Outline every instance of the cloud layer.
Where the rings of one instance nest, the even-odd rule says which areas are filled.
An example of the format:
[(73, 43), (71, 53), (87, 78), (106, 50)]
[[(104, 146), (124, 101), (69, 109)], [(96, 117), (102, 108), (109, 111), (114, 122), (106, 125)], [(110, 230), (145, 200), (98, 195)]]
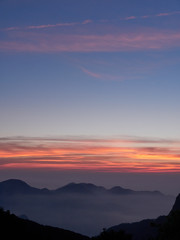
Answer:
[[(8, 27), (0, 30), (9, 31), (19, 30), (38, 29), (56, 28), (58, 27), (67, 27), (72, 26), (90, 24), (88, 23), (93, 23), (94, 21), (90, 19), (87, 19), (82, 22), (61, 22), (54, 24), (48, 24), (36, 25), (32, 25), (21, 27)], [(118, 22), (119, 21), (126, 21), (140, 19), (144, 19), (160, 17), (166, 17), (176, 15), (180, 15), (180, 11), (174, 11), (172, 12), (163, 12), (152, 15), (134, 16), (134, 15), (132, 16), (120, 17), (119, 20), (115, 20)], [(111, 21), (109, 20), (96, 20), (96, 23), (100, 22), (103, 23), (101, 22), (107, 23)], [(114, 19), (113, 21), (115, 21)]]
[(94, 34), (60, 34), (56, 33), (52, 34), (42, 33), (34, 33), (28, 32), (14, 33), (12, 37), (7, 40), (0, 40), (0, 51), (32, 52), (39, 52), (43, 53), (54, 52), (110, 52), (133, 51), (156, 50), (163, 50), (180, 47), (180, 31), (158, 31), (150, 30), (148, 31), (143, 31), (124, 33), (107, 33), (102, 35)]
[(170, 12), (158, 13), (154, 15), (131, 16), (119, 17), (119, 19), (113, 20), (98, 20), (86, 19), (81, 22), (63, 22), (51, 24), (49, 23), (39, 25), (19, 26), (12, 26), (0, 29), (3, 37), (0, 41), (0, 51), (31, 52), (49, 53), (60, 52), (112, 52), (133, 51), (156, 50), (165, 50), (171, 48), (180, 48), (180, 31), (177, 29), (172, 30), (166, 29), (167, 30), (144, 27), (146, 28), (141, 28), (142, 26), (137, 29), (133, 26), (128, 27), (129, 30), (116, 26), (121, 22), (125, 21), (130, 22), (138, 19), (142, 21), (153, 18), (159, 18), (180, 15), (180, 11)]
[(82, 139), (78, 138), (66, 139), (1, 139), (0, 144), (0, 169), (17, 168), (49, 168), (63, 170), (84, 170), (104, 172), (180, 172), (180, 149), (178, 141), (171, 141), (140, 139)]

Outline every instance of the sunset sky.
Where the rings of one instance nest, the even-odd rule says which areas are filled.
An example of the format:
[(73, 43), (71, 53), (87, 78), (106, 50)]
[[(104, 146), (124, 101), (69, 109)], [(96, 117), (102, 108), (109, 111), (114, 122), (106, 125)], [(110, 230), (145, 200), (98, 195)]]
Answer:
[[(173, 177), (180, 179), (180, 93), (180, 0), (50, 0), (0, 0), (0, 180), (10, 177), (26, 178), (31, 182), (33, 176), (47, 180), (54, 172), (67, 178), (61, 178), (61, 182), (71, 180), (90, 181), (102, 176), (101, 183), (107, 182), (106, 176), (120, 176), (114, 178), (113, 183), (121, 185), (120, 178), (126, 174), (131, 177), (135, 176), (128, 184), (123, 182), (128, 186), (138, 187), (145, 175), (152, 180), (154, 176), (158, 174), (161, 184), (153, 182), (153, 186), (163, 187), (163, 181), (170, 176), (173, 184)], [(180, 188), (176, 182), (176, 192)], [(137, 176), (138, 179), (135, 186), (134, 182)], [(144, 186), (149, 186), (150, 180)]]

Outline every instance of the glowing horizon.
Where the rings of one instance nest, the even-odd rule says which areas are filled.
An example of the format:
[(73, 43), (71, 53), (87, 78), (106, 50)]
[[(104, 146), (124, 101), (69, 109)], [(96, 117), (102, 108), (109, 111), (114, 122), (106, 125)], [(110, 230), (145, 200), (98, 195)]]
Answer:
[(45, 139), (41, 138), (37, 139), (29, 138), (24, 139), (12, 138), (1, 139), (0, 144), (0, 168), (3, 169), (17, 168), (21, 169), (26, 168), (30, 169), (39, 168), (47, 168), (62, 170), (82, 170), (100, 172), (158, 172), (180, 172), (180, 150), (179, 141), (171, 141), (143, 139), (85, 139), (81, 138), (53, 139)]

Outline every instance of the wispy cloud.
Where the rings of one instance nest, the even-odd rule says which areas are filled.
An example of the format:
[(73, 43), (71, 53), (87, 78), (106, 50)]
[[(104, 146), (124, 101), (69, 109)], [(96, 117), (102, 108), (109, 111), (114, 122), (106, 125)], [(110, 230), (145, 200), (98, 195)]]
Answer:
[(125, 17), (124, 20), (132, 20), (138, 18), (135, 16), (128, 16), (130, 17)]
[(88, 24), (94, 22), (90, 19), (86, 19), (88, 20), (85, 20), (81, 23), (85, 25), (86, 24)]
[(78, 25), (83, 25), (88, 24), (93, 22), (92, 20), (88, 19), (80, 23), (81, 22), (65, 22), (53, 24), (47, 24), (37, 25), (33, 25), (21, 27), (10, 27), (2, 29), (0, 30), (8, 31), (19, 30), (23, 30), (40, 29), (56, 28), (59, 27), (68, 27)]
[(92, 72), (83, 67), (81, 67), (81, 69), (82, 71), (90, 76), (100, 79), (104, 78), (103, 77), (103, 75), (101, 74)]
[(120, 19), (123, 20), (130, 20), (141, 19), (145, 19), (159, 17), (166, 17), (176, 15), (180, 15), (180, 11), (175, 11), (171, 12), (165, 12), (159, 13), (152, 15), (135, 16), (128, 16)]
[(98, 73), (90, 71), (87, 69), (83, 67), (80, 67), (81, 70), (88, 75), (94, 78), (100, 79), (100, 80), (115, 81), (122, 81), (127, 79), (127, 77), (119, 76), (112, 75), (103, 73)]
[[(119, 31), (119, 29), (115, 27), (116, 31), (112, 31), (112, 28), (107, 27), (113, 23), (109, 20), (103, 22), (100, 20), (93, 21), (92, 19), (86, 19), (81, 22), (63, 22), (52, 24), (47, 24), (24, 26), (13, 26), (6, 28), (0, 30), (3, 31), (3, 40), (0, 40), (0, 51), (32, 52), (40, 52), (44, 53), (57, 52), (110, 52), (133, 51), (156, 50), (163, 50), (180, 47), (180, 30), (175, 30), (147, 29), (129, 30)], [(145, 19), (155, 17), (163, 17), (175, 15), (179, 15), (180, 11), (170, 12), (158, 13), (154, 15), (132, 16), (127, 16), (116, 21), (129, 21), (139, 19)], [(101, 74), (95, 73), (89, 71), (89, 75), (96, 75), (97, 78), (102, 78)], [(84, 26), (88, 24), (97, 24), (96, 28), (88, 28)], [(57, 30), (62, 27), (66, 28), (66, 31), (59, 31)], [(88, 75), (88, 70), (84, 70)], [(74, 27), (77, 26), (77, 29)]]
[(164, 12), (156, 14), (155, 16), (160, 17), (170, 16), (175, 15), (180, 15), (180, 11), (176, 11), (172, 12), (166, 12), (162, 13)]
[[(95, 20), (89, 19), (85, 19), (84, 21), (80, 22), (63, 22), (52, 24), (31, 25), (29, 26), (13, 26), (1, 29), (0, 30), (7, 31), (24, 30), (43, 29), (53, 28), (62, 27), (67, 27), (79, 25), (84, 25), (92, 23), (96, 24), (97, 23), (106, 23), (106, 24), (111, 22), (111, 20), (102, 19), (94, 21)], [(146, 19), (156, 17), (166, 17), (176, 15), (180, 15), (180, 11), (175, 11), (171, 12), (163, 12), (152, 15), (132, 16), (128, 16), (121, 18), (120, 17), (120, 21), (126, 21), (140, 19)], [(119, 21), (117, 20), (116, 20), (117, 22)]]
[(180, 152), (179, 141), (152, 140), (146, 139), (91, 139), (76, 138), (60, 139), (37, 138), (33, 139), (33, 138), (10, 139), (1, 139), (0, 144), (0, 169), (21, 168), (50, 168), (62, 170), (74, 169), (94, 171), (117, 172), (180, 172)]
[(70, 26), (74, 26), (78, 24), (79, 23), (73, 22), (69, 22), (71, 23), (63, 23), (51, 24), (43, 25), (39, 25), (35, 26), (37, 25), (25, 27), (28, 29), (37, 29), (50, 28), (59, 27)]
[(180, 47), (180, 31), (170, 30), (160, 31), (149, 29), (149, 30), (125, 33), (107, 33), (103, 35), (95, 34), (88, 34), (84, 35), (80, 34), (63, 34), (51, 33), (27, 32), (21, 32), (15, 33), (6, 40), (0, 40), (0, 50), (3, 51), (33, 52), (110, 52), (133, 51), (156, 50), (165, 50), (171, 48), (175, 48)]

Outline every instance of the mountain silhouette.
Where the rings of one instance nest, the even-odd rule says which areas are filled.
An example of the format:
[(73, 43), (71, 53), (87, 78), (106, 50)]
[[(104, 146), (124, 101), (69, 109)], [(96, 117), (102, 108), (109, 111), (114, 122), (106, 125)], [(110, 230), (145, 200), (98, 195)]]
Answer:
[(32, 194), (32, 193), (34, 194), (39, 192), (39, 189), (34, 188), (29, 185), (23, 181), (16, 179), (11, 179), (1, 182), (0, 183), (0, 194)]
[(85, 183), (71, 183), (54, 191), (56, 193), (78, 193), (87, 194), (102, 193), (106, 192), (106, 189), (104, 187), (93, 185), (95, 184)]
[(14, 239), (25, 240), (23, 239), (30, 240), (35, 239), (54, 240), (58, 239), (67, 240), (65, 239), (72, 240), (88, 240), (89, 238), (80, 234), (70, 231), (58, 228), (47, 226), (45, 226), (29, 220), (22, 219), (12, 214), (11, 215), (9, 211), (5, 211), (2, 209), (0, 209), (0, 221), (1, 237), (2, 235), (4, 239)]
[(119, 186), (116, 186), (110, 189), (107, 189), (101, 186), (97, 186), (93, 184), (89, 183), (71, 183), (64, 186), (56, 189), (54, 190), (50, 190), (46, 188), (40, 189), (33, 187), (29, 185), (25, 182), (21, 180), (17, 179), (10, 179), (0, 183), (0, 194), (9, 194), (7, 195), (16, 194), (55, 194), (66, 193), (87, 194), (104, 194), (125, 195), (154, 195), (152, 196), (160, 195), (164, 196), (161, 192), (157, 191), (136, 191), (129, 189), (123, 188)]
[(109, 193), (114, 194), (119, 194), (126, 195), (130, 194), (137, 195), (135, 194), (150, 195), (164, 195), (160, 192), (158, 191), (136, 191), (129, 189), (123, 188), (119, 186), (115, 186), (117, 187), (114, 187), (108, 190)]
[(49, 194), (52, 192), (46, 188), (40, 189), (30, 186), (30, 185), (23, 181), (18, 179), (10, 179), (0, 182), (0, 194), (10, 195), (21, 194)]

